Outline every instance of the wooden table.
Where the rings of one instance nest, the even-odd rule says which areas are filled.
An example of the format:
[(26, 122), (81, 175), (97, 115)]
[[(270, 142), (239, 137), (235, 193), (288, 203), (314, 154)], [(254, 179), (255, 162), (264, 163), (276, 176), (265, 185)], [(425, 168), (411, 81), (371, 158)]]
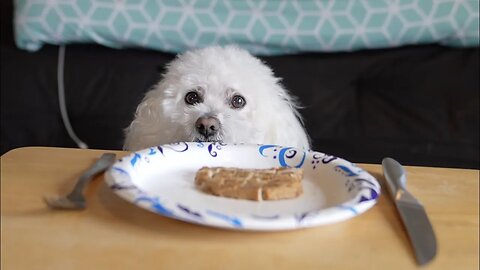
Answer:
[[(88, 208), (83, 211), (53, 211), (47, 208), (41, 198), (46, 194), (64, 193), (70, 190), (77, 177), (105, 151), (36, 147), (28, 147), (10, 151), (1, 157), (1, 269), (251, 269), (412, 269), (417, 267), (412, 250), (393, 204), (385, 192), (381, 195), (377, 205), (362, 215), (340, 223), (295, 231), (277, 232), (245, 232), (217, 229), (190, 224), (166, 218), (139, 208), (118, 197), (105, 184), (101, 175), (87, 188)], [(431, 219), (437, 235), (439, 249), (437, 257), (422, 269), (479, 269), (479, 170), (471, 170), (422, 167), (407, 167), (409, 189), (424, 205)], [(384, 180), (380, 165), (358, 164), (377, 178), (383, 184)], [(117, 151), (120, 158), (128, 153)]]

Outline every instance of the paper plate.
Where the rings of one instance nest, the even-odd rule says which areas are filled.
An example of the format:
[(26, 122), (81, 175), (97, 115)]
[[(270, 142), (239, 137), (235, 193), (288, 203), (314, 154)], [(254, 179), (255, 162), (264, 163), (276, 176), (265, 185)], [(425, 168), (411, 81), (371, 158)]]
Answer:
[[(374, 177), (356, 165), (337, 157), (314, 151), (304, 151), (290, 147), (271, 145), (233, 144), (186, 142), (153, 147), (132, 153), (116, 162), (106, 173), (106, 180), (110, 188), (121, 197), (137, 206), (167, 217), (207, 226), (243, 230), (288, 230), (315, 226), (342, 221), (359, 215), (374, 205), (380, 193), (380, 185)], [(296, 167), (304, 169), (303, 194), (295, 199), (259, 202), (219, 197), (207, 194), (195, 187), (194, 180), (196, 171), (203, 166), (218, 166), (246, 168)]]

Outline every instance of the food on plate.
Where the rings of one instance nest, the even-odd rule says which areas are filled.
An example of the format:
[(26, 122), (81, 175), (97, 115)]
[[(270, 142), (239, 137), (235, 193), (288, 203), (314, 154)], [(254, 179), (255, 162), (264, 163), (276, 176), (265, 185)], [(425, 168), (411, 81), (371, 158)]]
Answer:
[(303, 193), (302, 182), (303, 174), (303, 170), (299, 168), (281, 168), (259, 169), (250, 169), (219, 167), (203, 167), (196, 172), (195, 183), (200, 190), (213, 195), (230, 198), (252, 200), (256, 201), (289, 199), (298, 197)]

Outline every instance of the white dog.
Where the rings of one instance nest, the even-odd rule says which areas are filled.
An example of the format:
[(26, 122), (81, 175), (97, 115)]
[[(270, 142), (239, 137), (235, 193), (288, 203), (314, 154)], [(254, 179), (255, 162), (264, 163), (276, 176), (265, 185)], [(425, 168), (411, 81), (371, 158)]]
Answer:
[(272, 144), (297, 147), (305, 150), (310, 148), (309, 138), (305, 131), (295, 100), (280, 84), (270, 68), (244, 50), (234, 46), (220, 47), (216, 46), (187, 52), (179, 56), (169, 64), (162, 80), (151, 90), (146, 95), (137, 108), (134, 120), (126, 130), (124, 149), (133, 151), (157, 145), (185, 141), (220, 141), (226, 143), (239, 143)]

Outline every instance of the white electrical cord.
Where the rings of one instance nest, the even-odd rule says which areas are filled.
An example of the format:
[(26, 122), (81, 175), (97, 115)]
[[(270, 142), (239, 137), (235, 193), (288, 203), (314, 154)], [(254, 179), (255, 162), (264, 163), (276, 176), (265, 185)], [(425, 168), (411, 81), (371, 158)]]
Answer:
[(63, 122), (66, 129), (71, 139), (76, 143), (79, 148), (86, 149), (88, 148), (88, 145), (78, 138), (73, 129), (70, 122), (67, 111), (66, 106), (65, 92), (64, 83), (64, 73), (65, 51), (65, 45), (61, 45), (59, 48), (58, 62), (57, 69), (57, 74), (58, 94), (60, 111)]

